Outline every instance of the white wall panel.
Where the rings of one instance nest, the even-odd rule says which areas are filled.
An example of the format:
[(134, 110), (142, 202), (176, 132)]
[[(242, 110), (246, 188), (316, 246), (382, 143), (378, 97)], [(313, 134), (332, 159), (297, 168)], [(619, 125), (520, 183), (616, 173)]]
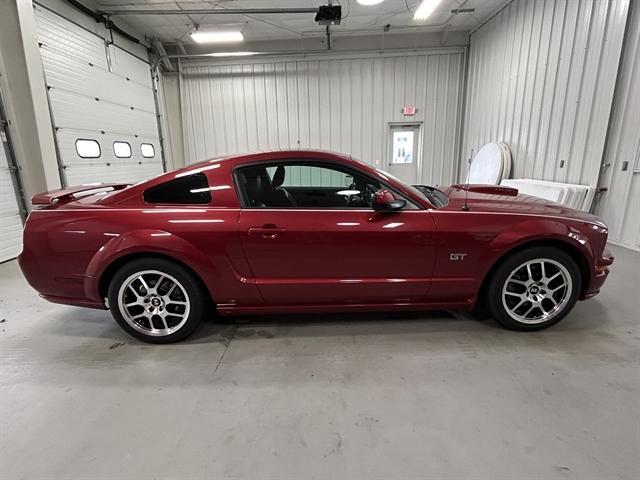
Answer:
[[(447, 184), (456, 179), (464, 63), (464, 49), (454, 49), (386, 55), (357, 55), (310, 58), (263, 59), (224, 63), (183, 62), (181, 66), (181, 89), (185, 159), (188, 163), (227, 153), (275, 149), (319, 148), (343, 152), (386, 170), (388, 161), (386, 140), (389, 122), (422, 123), (423, 154), (422, 183)], [(406, 105), (417, 106), (417, 115), (405, 118), (400, 111)]]
[(532, 178), (596, 186), (603, 152), (628, 9), (628, 0), (601, 1), (597, 0), (515, 0), (471, 36), (470, 58), (464, 142), (461, 161), (465, 164), (473, 148), (474, 153), (487, 142), (504, 141), (510, 146), (514, 160), (513, 178)]
[(599, 211), (609, 226), (609, 239), (636, 248), (640, 248), (640, 4), (636, 1), (631, 8), (620, 73), (607, 140), (604, 159), (605, 166), (601, 180), (601, 186), (607, 187), (608, 191), (603, 194), (601, 207)]

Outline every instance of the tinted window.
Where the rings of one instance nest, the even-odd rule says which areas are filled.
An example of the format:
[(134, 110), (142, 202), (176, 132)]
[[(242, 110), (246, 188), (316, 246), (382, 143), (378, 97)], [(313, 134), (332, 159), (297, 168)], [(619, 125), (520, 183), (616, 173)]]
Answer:
[(130, 158), (132, 155), (131, 145), (127, 142), (123, 142), (117, 141), (113, 143), (114, 155), (118, 158)]
[(96, 140), (88, 139), (77, 139), (75, 142), (76, 151), (78, 155), (82, 158), (99, 158), (101, 154), (100, 145)]
[(237, 177), (244, 206), (262, 208), (370, 208), (374, 193), (381, 188), (380, 183), (369, 177), (338, 166), (291, 163), (250, 166), (238, 170)]
[(211, 194), (205, 173), (197, 173), (195, 174), (181, 177), (147, 189), (144, 193), (144, 200), (148, 203), (173, 204), (207, 204), (211, 202)]

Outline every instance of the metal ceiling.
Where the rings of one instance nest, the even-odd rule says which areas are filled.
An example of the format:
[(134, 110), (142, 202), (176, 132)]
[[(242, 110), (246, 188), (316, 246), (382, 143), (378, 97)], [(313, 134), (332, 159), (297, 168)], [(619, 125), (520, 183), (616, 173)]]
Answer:
[[(306, 13), (323, 4), (327, 4), (329, 0), (213, 0), (208, 2), (184, 0), (179, 1), (157, 0), (96, 0), (96, 9), (103, 11), (118, 11), (117, 21), (123, 21), (141, 33), (169, 45), (182, 42), (188, 45), (192, 42), (188, 34), (198, 25), (203, 28), (214, 26), (241, 29), (247, 41), (256, 41), (323, 37), (326, 29), (315, 22), (313, 13)], [(473, 30), (507, 4), (510, 0), (444, 0), (428, 21), (420, 23), (413, 20), (413, 13), (421, 0), (386, 0), (376, 6), (362, 6), (355, 0), (334, 0), (333, 3), (342, 5), (343, 15), (342, 25), (331, 27), (335, 36), (356, 35), (370, 35), (383, 32), (404, 33), (428, 32), (448, 30)], [(239, 13), (243, 9), (269, 10), (278, 9), (298, 9), (300, 13)], [(173, 11), (171, 15), (139, 13), (122, 15), (127, 10)], [(196, 13), (205, 10), (234, 10), (237, 12), (221, 15), (211, 15)], [(451, 13), (460, 8), (475, 10), (467, 13)], [(175, 10), (188, 10), (183, 14), (175, 14)]]

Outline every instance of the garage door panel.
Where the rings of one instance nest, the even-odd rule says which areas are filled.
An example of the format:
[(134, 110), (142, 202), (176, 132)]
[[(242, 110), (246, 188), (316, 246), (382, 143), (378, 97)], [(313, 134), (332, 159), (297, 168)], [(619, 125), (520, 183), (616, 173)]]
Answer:
[[(132, 170), (131, 166), (126, 164), (96, 165), (75, 165), (69, 166), (66, 170), (69, 185), (79, 185), (98, 182), (107, 183), (135, 183), (158, 175), (163, 173), (161, 164), (155, 163), (148, 163), (136, 168), (134, 177), (132, 174)], [(98, 170), (96, 166), (100, 167)]]
[(22, 248), (22, 223), (19, 208), (14, 189), (11, 175), (8, 165), (8, 161), (5, 150), (5, 145), (0, 140), (0, 262), (16, 257), (20, 252)]
[(105, 45), (102, 39), (54, 13), (40, 7), (36, 7), (36, 26), (38, 33), (38, 40), (49, 48), (63, 52), (68, 52), (73, 54), (80, 62), (91, 63), (106, 70), (108, 67), (105, 52)]
[[(91, 137), (99, 143), (101, 153), (99, 158), (82, 158), (77, 154), (75, 143), (78, 138), (87, 138), (87, 132), (78, 130), (59, 130), (57, 134), (58, 147), (61, 155), (65, 160), (64, 165), (65, 176), (69, 185), (99, 182), (136, 182), (150, 178), (163, 172), (158, 137), (136, 137), (131, 135), (108, 133)], [(131, 147), (131, 158), (119, 158), (114, 155), (113, 145), (116, 141), (129, 143)], [(153, 144), (155, 155), (152, 159), (142, 157), (140, 147), (143, 143)]]
[(151, 80), (150, 65), (125, 51), (110, 44), (109, 48), (112, 72), (115, 74), (130, 78), (131, 81), (138, 83), (148, 88), (152, 88)]
[(150, 112), (133, 109), (103, 101), (97, 101), (93, 98), (61, 90), (51, 89), (49, 93), (54, 118), (55, 126), (64, 129), (68, 128), (98, 132), (105, 131), (114, 133), (118, 132), (135, 134), (148, 137), (157, 136), (157, 125), (155, 115)]
[(17, 257), (22, 249), (22, 223), (19, 213), (8, 217), (0, 217), (0, 262), (2, 262)]
[[(64, 180), (67, 185), (82, 183), (105, 182), (136, 182), (162, 173), (163, 169), (155, 104), (149, 69), (149, 63), (113, 45), (106, 47), (105, 39), (85, 30), (57, 14), (38, 7), (36, 13), (39, 40), (43, 44), (40, 49), (47, 85), (59, 156)], [(79, 157), (75, 145), (77, 139), (94, 139), (100, 144), (100, 157), (92, 159)], [(130, 143), (131, 149), (131, 158), (116, 158), (112, 146), (117, 141)], [(141, 142), (154, 145), (155, 158), (143, 158), (140, 151)]]
[(60, 89), (91, 97), (97, 97), (102, 101), (108, 101), (112, 103), (150, 112), (155, 112), (155, 105), (153, 99), (149, 94), (149, 87), (127, 79), (123, 76), (116, 75), (96, 66), (91, 66), (85, 62), (80, 62), (67, 54), (63, 54), (42, 46), (41, 53), (44, 67), (47, 74), (47, 85)]
[(17, 213), (18, 208), (13, 185), (8, 168), (0, 168), (0, 215), (9, 209)]

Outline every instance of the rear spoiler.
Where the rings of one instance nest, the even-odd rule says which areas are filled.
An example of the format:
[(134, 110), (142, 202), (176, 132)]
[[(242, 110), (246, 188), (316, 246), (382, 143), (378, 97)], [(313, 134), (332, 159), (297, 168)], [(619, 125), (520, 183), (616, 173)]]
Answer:
[(455, 184), (450, 187), (461, 190), (465, 190), (471, 192), (495, 195), (512, 196), (518, 196), (518, 189), (510, 187), (504, 186), (495, 185), (475, 184)]
[(117, 191), (130, 186), (130, 184), (120, 183), (96, 183), (70, 187), (37, 194), (32, 197), (31, 203), (35, 206), (50, 206), (68, 202), (78, 198), (91, 195), (102, 192)]

